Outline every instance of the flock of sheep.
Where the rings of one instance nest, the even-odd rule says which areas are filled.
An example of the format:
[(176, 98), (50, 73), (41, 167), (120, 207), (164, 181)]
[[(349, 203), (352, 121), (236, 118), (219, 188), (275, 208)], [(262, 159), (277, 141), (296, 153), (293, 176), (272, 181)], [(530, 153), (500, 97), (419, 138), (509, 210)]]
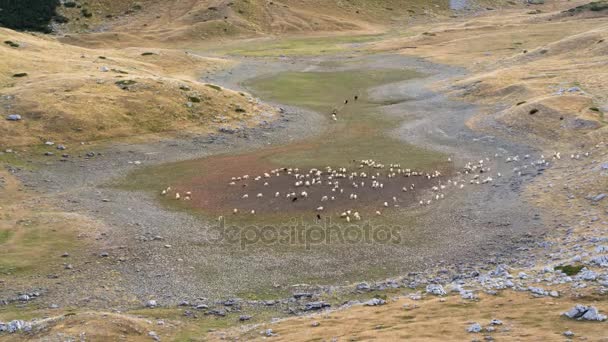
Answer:
[[(499, 172), (492, 172), (491, 163), (499, 161), (497, 154), (494, 159), (487, 158), (472, 162), (468, 162), (450, 179), (445, 178), (440, 171), (422, 172), (403, 167), (399, 164), (385, 164), (371, 159), (361, 160), (350, 167), (333, 168), (329, 166), (321, 169), (277, 168), (254, 176), (246, 175), (232, 177), (227, 183), (227, 187), (234, 188), (235, 198), (234, 202), (243, 204), (232, 209), (233, 215), (246, 214), (255, 216), (256, 210), (252, 208), (251, 201), (259, 201), (257, 207), (269, 207), (265, 201), (284, 201), (283, 205), (290, 205), (306, 201), (319, 218), (322, 212), (331, 212), (332, 203), (340, 203), (332, 207), (345, 207), (345, 201), (352, 201), (352, 208), (370, 208), (379, 216), (385, 210), (392, 207), (399, 207), (402, 200), (401, 196), (394, 195), (397, 188), (401, 194), (425, 198), (415, 201), (421, 206), (427, 206), (445, 198), (450, 189), (462, 189), (469, 185), (480, 185), (492, 183), (503, 175)], [(542, 154), (538, 160), (531, 160), (530, 155), (505, 157), (504, 163), (520, 163), (513, 170), (514, 175), (521, 176), (523, 171), (529, 167), (540, 167), (550, 164)], [(192, 191), (180, 192), (169, 187), (161, 190), (161, 195), (173, 197), (177, 200), (190, 201), (193, 196)], [(348, 222), (362, 220), (361, 209), (349, 209), (336, 212), (338, 216)], [(427, 188), (417, 192), (414, 178), (425, 180)], [(280, 182), (282, 190), (272, 187), (272, 182), (279, 177), (290, 177), (287, 184), (284, 179)], [(380, 201), (370, 201), (368, 197), (381, 198), (385, 195), (387, 189), (393, 189)], [(552, 154), (552, 160), (562, 159), (560, 152)], [(581, 156), (576, 154), (570, 155), (573, 160), (590, 154), (586, 153)], [(247, 191), (252, 189), (258, 189), (251, 193)]]

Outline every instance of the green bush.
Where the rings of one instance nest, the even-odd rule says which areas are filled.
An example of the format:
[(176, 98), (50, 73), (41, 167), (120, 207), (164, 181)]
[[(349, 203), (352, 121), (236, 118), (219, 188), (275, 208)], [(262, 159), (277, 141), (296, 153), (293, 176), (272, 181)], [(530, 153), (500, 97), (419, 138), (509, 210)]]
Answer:
[(60, 4), (59, 0), (0, 0), (0, 25), (11, 29), (40, 31), (48, 33), (50, 29), (49, 25), (52, 19), (57, 16), (56, 9)]
[(561, 265), (563, 266), (558, 266), (553, 269), (561, 271), (565, 274), (569, 276), (572, 276), (577, 274), (581, 271), (584, 266), (582, 265)]

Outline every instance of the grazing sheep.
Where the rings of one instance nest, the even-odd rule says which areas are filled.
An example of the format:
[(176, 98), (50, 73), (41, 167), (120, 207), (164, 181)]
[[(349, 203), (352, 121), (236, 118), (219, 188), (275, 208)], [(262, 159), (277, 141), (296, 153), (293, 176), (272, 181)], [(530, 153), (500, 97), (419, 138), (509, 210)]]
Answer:
[(250, 196), (248, 194), (244, 194), (242, 197), (244, 199), (246, 199)]
[(237, 214), (238, 213), (238, 209), (236, 208), (233, 209), (233, 214)]
[(179, 200), (181, 198), (180, 193), (176, 193), (175, 198), (177, 200)]

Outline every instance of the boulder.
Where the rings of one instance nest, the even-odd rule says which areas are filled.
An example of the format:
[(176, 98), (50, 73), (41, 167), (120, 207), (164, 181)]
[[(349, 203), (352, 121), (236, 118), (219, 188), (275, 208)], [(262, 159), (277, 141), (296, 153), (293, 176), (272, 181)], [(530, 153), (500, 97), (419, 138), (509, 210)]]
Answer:
[(17, 114), (11, 114), (6, 117), (6, 119), (9, 121), (18, 121), (22, 120), (22, 119), (21, 115)]
[(579, 320), (598, 321), (602, 321), (606, 320), (606, 316), (599, 313), (596, 307), (591, 306), (587, 306), (579, 304), (562, 314), (569, 318)]
[(446, 295), (447, 293), (441, 285), (437, 284), (430, 284), (426, 286), (426, 292), (434, 295), (441, 296)]

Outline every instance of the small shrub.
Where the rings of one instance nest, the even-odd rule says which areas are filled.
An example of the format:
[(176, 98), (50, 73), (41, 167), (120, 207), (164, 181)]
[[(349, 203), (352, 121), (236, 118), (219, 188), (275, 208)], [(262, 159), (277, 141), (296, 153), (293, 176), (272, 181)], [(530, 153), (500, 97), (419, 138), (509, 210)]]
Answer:
[(600, 109), (596, 107), (593, 107), (589, 108), (591, 111), (600, 112)]
[(18, 48), (20, 46), (19, 44), (9, 40), (3, 42), (5, 43), (5, 44), (10, 46), (14, 48)]
[(129, 86), (135, 85), (137, 82), (133, 80), (121, 80), (114, 83), (119, 87), (124, 90), (128, 90), (129, 88)]
[(72, 1), (68, 1), (63, 4), (65, 6), (63, 7), (70, 8), (75, 8), (77, 6), (76, 2)]
[(198, 97), (194, 96), (189, 96), (188, 99), (190, 102), (195, 103), (200, 103), (201, 101), (202, 100)]
[(88, 9), (84, 8), (81, 11), (82, 16), (84, 16), (86, 18), (91, 18), (93, 15)]
[(151, 52), (145, 52), (140, 55), (142, 56), (147, 56), (156, 55), (155, 53)]
[(577, 274), (581, 271), (584, 266), (582, 265), (561, 265), (563, 266), (558, 266), (553, 269), (558, 270), (569, 276), (572, 276)]
[(28, 73), (22, 72), (24, 73), (17, 73), (13, 75), (13, 77), (18, 78), (24, 77), (28, 76)]
[(533, 115), (539, 112), (539, 110), (537, 109), (534, 109), (530, 110), (529, 114), (532, 115)]

